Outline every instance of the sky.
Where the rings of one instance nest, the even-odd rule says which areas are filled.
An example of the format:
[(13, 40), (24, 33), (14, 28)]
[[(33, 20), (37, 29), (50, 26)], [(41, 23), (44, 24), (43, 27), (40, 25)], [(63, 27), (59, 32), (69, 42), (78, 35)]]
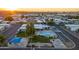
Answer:
[(46, 12), (79, 12), (79, 8), (20, 8), (16, 10), (25, 11), (33, 11), (36, 12), (34, 11), (39, 12), (41, 11)]
[[(62, 11), (60, 10), (65, 11), (79, 11), (78, 7), (79, 7), (78, 3), (79, 5), (79, 2), (76, 1), (75, 3), (75, 0), (0, 0), (0, 8), (7, 8), (9, 10), (14, 10), (18, 9), (22, 10), (26, 10), (29, 11), (27, 10), (32, 11)], [(73, 8), (78, 8), (76, 9), (71, 9)], [(58, 9), (61, 8), (63, 9)], [(36, 8), (36, 9), (35, 10), (35, 8)], [(46, 9), (45, 10), (45, 8), (46, 8)], [(55, 10), (55, 8), (56, 8), (56, 9)], [(65, 8), (66, 8), (66, 9), (65, 10)]]
[(43, 7), (48, 8), (49, 7), (50, 8), (54, 7), (54, 8), (58, 7), (56, 8), (61, 7), (66, 7), (64, 8), (72, 7), (70, 8), (74, 7), (78, 7), (79, 1), (77, 3), (77, 0), (0, 0), (0, 7), (4, 7), (11, 8), (11, 7), (16, 8), (42, 8), (40, 7), (45, 8)]

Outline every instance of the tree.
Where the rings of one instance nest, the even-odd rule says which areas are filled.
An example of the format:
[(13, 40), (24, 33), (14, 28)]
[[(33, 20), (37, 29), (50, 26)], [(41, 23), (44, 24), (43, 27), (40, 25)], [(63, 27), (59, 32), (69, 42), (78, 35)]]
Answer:
[(79, 29), (77, 29), (76, 32), (79, 33)]
[(26, 32), (27, 36), (31, 36), (35, 34), (35, 30), (34, 25), (32, 22), (28, 22), (27, 26), (26, 29), (27, 27)]
[(50, 19), (46, 21), (47, 24), (51, 26), (55, 24), (53, 19)]
[(7, 18), (6, 16), (4, 20), (7, 21), (13, 21), (14, 20), (11, 16), (7, 16)]
[(21, 18), (24, 18), (26, 16), (22, 15), (21, 14)]
[(63, 22), (61, 22), (60, 24), (59, 22), (59, 26), (61, 26), (65, 28), (67, 28)]
[(6, 42), (5, 41), (6, 37), (4, 35), (0, 35), (0, 46), (6, 46)]

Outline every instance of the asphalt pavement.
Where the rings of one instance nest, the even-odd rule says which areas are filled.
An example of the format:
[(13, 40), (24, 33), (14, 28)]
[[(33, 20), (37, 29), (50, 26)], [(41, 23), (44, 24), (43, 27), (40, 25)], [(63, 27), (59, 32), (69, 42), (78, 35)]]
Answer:
[[(76, 45), (73, 49), (79, 49), (79, 39), (78, 38), (74, 36), (73, 32), (69, 33), (71, 32), (68, 32), (68, 30), (61, 28), (63, 27), (56, 26), (60, 31), (72, 40)], [(66, 31), (65, 32), (65, 30), (66, 30)]]

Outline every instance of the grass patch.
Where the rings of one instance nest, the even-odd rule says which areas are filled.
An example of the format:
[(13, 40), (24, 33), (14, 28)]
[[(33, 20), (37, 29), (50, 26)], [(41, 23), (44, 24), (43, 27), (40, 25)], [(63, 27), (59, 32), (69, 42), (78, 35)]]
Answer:
[(26, 37), (26, 35), (25, 31), (21, 31), (16, 34), (18, 37)]
[(30, 38), (30, 42), (33, 43), (39, 42), (42, 43), (46, 43), (50, 42), (50, 39), (47, 37), (39, 35), (35, 35)]

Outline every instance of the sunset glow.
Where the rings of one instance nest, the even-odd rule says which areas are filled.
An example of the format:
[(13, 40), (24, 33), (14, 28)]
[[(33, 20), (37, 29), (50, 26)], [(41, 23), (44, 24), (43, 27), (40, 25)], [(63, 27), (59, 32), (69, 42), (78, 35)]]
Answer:
[[(68, 4), (68, 2), (72, 2), (68, 0), (67, 4), (66, 2), (64, 3), (64, 1), (62, 0), (62, 2), (59, 2), (59, 4), (57, 3), (58, 2), (58, 0), (57, 1), (55, 0), (55, 1), (51, 2), (52, 1), (46, 0), (45, 2), (44, 0), (39, 0), (39, 1), (38, 0), (35, 0), (33, 1), (33, 0), (0, 0), (0, 10), (11, 10), (11, 11), (18, 10), (18, 11), (28, 11), (28, 12), (78, 12), (79, 11), (79, 8), (72, 8), (73, 7), (69, 8), (70, 4)], [(66, 4), (66, 6), (65, 7), (61, 4), (62, 3)], [(68, 8), (66, 6), (68, 5)], [(53, 8), (53, 7), (56, 7), (56, 8)], [(57, 7), (60, 7), (60, 8), (57, 8)], [(53, 3), (54, 5), (52, 5)], [(73, 1), (73, 2), (75, 2)], [(77, 3), (76, 3), (77, 4)], [(75, 5), (75, 4), (74, 4)], [(56, 6), (55, 6), (56, 5)], [(64, 7), (64, 8), (63, 8)], [(66, 8), (65, 8), (66, 7)]]
[(0, 10), (5, 10), (16, 11), (20, 11), (33, 12), (79, 12), (79, 8), (16, 8), (11, 7), (7, 8), (0, 8)]
[[(79, 8), (72, 8), (72, 7), (77, 7), (77, 6), (79, 7), (77, 4), (79, 4), (79, 3), (75, 3), (75, 4), (73, 4), (75, 0), (73, 1), (72, 2), (70, 0), (68, 0), (68, 2), (65, 2), (65, 1), (67, 1), (67, 0), (64, 1), (65, 0), (59, 1), (59, 0), (55, 0), (52, 2), (48, 0), (45, 1), (45, 0), (0, 0), (0, 8), (6, 8), (7, 10), (33, 11), (34, 12), (36, 11), (36, 12), (38, 11), (38, 12), (43, 11), (43, 12), (57, 12), (58, 11), (58, 12), (66, 11), (66, 12), (70, 12), (70, 11), (72, 12), (73, 11), (73, 12), (79, 11)], [(71, 2), (72, 3), (70, 7), (70, 3), (69, 2)], [(63, 5), (63, 4), (66, 4), (66, 5)], [(74, 6), (72, 6), (72, 5), (74, 5)], [(55, 9), (54, 7), (56, 7)], [(62, 4), (62, 3), (64, 3)], [(58, 7), (60, 7), (58, 8)], [(65, 3), (64, 2), (65, 2)], [(53, 4), (53, 5), (52, 4)], [(63, 8), (64, 7), (64, 8)]]
[(6, 8), (6, 10), (10, 10), (13, 11), (18, 9), (16, 8)]
[(25, 11), (36, 12), (79, 12), (79, 8), (18, 8), (17, 10), (21, 11)]

